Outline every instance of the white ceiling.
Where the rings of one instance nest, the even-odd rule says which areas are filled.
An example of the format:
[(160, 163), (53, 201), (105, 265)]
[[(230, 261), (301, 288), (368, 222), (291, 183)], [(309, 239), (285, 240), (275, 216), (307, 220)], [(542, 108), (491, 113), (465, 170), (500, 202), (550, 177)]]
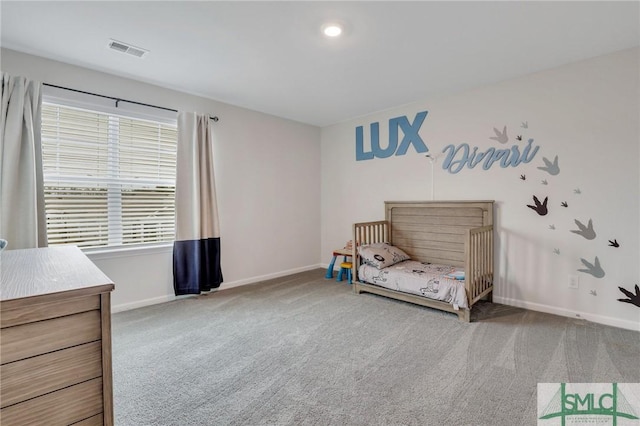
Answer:
[[(3, 47), (143, 81), (318, 126), (323, 126), (434, 96), (445, 95), (639, 45), (640, 35), (640, 2), (616, 2), (477, 2), (266, 2), (94, 1), (72, 2), (1, 1), (1, 43)], [(151, 51), (141, 60), (106, 48), (110, 37)], [(319, 29), (327, 20), (341, 20), (347, 32), (338, 40), (325, 39)]]

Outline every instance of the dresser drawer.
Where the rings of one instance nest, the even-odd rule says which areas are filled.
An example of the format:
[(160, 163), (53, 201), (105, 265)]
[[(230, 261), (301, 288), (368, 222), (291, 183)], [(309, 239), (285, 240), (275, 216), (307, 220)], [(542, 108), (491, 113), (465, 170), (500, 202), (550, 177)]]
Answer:
[(65, 316), (88, 311), (100, 309), (100, 295), (91, 295), (91, 296), (68, 298), (38, 303), (33, 303), (27, 304), (24, 302), (15, 306), (18, 303), (13, 303), (14, 307), (7, 307), (12, 304), (6, 303), (1, 303), (2, 314), (0, 317), (0, 328), (12, 327), (17, 325)]
[(98, 341), (14, 362), (0, 366), (0, 401), (2, 408), (29, 399), (101, 376), (102, 370), (101, 342)]
[(17, 404), (1, 409), (0, 418), (3, 426), (44, 425), (48, 426), (69, 425), (102, 413), (103, 400), (102, 391), (102, 380), (98, 378), (51, 393)]
[(78, 314), (6, 328), (0, 330), (0, 340), (2, 344), (0, 350), (0, 364), (3, 364), (90, 342), (101, 340), (101, 322), (100, 311), (96, 310)]

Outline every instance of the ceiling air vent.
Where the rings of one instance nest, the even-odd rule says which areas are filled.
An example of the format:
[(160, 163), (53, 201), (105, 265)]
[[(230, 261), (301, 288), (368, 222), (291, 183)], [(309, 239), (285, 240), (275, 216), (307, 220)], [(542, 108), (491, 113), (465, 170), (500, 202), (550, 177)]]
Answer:
[(125, 53), (141, 58), (150, 51), (137, 47), (111, 39), (109, 42), (109, 48), (110, 48), (119, 52)]

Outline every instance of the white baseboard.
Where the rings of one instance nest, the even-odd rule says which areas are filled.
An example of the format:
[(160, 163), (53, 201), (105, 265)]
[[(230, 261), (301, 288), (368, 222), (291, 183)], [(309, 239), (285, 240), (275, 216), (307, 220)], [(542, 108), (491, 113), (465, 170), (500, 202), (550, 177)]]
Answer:
[(318, 264), (306, 266), (283, 271), (271, 274), (268, 274), (230, 282), (223, 282), (218, 291), (240, 286), (281, 277), (320, 268), (322, 268), (322, 265)]
[[(223, 282), (221, 287), (213, 291), (219, 291), (227, 289), (255, 283), (262, 281), (294, 274), (320, 268), (322, 268), (322, 265), (318, 264), (283, 271), (271, 274), (268, 274), (230, 282)], [(114, 313), (130, 310), (147, 306), (173, 301), (181, 298), (194, 296), (195, 295), (179, 296), (177, 297), (171, 293), (163, 296), (126, 303), (116, 305), (112, 305), (111, 312)]]
[(163, 296), (147, 299), (145, 299), (133, 302), (115, 305), (112, 305), (111, 312), (114, 313), (120, 312), (157, 304), (164, 303), (176, 300), (176, 296), (167, 294)]
[(547, 305), (523, 301), (518, 299), (506, 298), (494, 295), (492, 300), (498, 303), (523, 308), (534, 311), (548, 313), (571, 318), (583, 319), (589, 321), (602, 324), (636, 331), (640, 331), (640, 322), (629, 321), (611, 317), (566, 309)]

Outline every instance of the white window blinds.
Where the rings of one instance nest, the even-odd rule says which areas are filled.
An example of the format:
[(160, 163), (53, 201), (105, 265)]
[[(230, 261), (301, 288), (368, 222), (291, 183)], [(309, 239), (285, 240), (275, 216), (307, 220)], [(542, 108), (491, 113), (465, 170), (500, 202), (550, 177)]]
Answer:
[(84, 248), (167, 242), (173, 241), (175, 233), (175, 183), (177, 132), (176, 125), (59, 105), (45, 102), (42, 109), (42, 147), (48, 241), (50, 245), (74, 244)]

